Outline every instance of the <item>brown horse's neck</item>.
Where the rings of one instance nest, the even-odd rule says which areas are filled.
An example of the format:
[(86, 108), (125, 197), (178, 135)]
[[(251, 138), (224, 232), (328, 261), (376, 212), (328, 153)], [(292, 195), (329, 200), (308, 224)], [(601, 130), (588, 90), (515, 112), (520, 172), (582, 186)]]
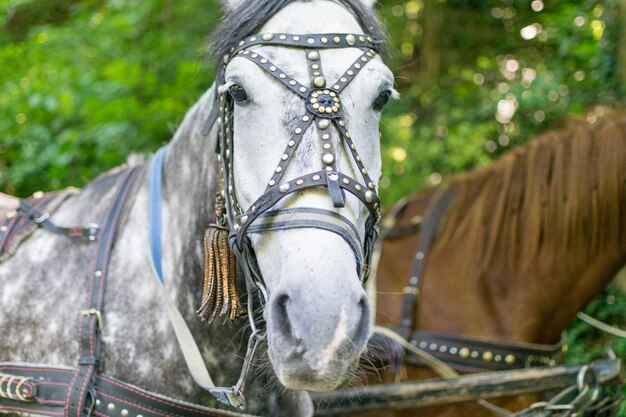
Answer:
[[(422, 299), (417, 319), (419, 329), (539, 343), (551, 343), (557, 341), (561, 332), (589, 300), (600, 291), (626, 262), (626, 117), (621, 116), (600, 124), (549, 133), (497, 161), (491, 168), (466, 174), (453, 180), (451, 186), (457, 188), (458, 194), (444, 228), (434, 243), (427, 265), (422, 291)], [(387, 280), (378, 286), (381, 292), (399, 291), (406, 283), (412, 255), (406, 253), (406, 261), (386, 264), (384, 253), (380, 275)], [(384, 250), (397, 251), (416, 250), (417, 236), (386, 242)], [(404, 222), (425, 208), (429, 200), (428, 195), (407, 208)], [(391, 317), (397, 314), (394, 306), (381, 314)], [(384, 301), (379, 303), (384, 310)]]

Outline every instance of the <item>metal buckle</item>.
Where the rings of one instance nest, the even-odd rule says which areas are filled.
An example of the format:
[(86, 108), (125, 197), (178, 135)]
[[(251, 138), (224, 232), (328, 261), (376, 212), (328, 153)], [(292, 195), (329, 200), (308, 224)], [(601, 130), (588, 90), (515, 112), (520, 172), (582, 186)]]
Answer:
[(43, 213), (42, 215), (38, 217), (33, 219), (33, 222), (40, 224), (44, 222), (50, 218), (50, 217), (49, 213)]
[(88, 309), (90, 310), (85, 310), (81, 311), (81, 316), (86, 317), (93, 315), (96, 317), (98, 326), (101, 332), (102, 332), (104, 328), (102, 316), (100, 311), (95, 309)]
[(92, 241), (96, 240), (97, 237), (100, 230), (100, 228), (99, 224), (95, 223), (91, 223), (87, 225), (88, 232), (89, 234), (88, 239)]

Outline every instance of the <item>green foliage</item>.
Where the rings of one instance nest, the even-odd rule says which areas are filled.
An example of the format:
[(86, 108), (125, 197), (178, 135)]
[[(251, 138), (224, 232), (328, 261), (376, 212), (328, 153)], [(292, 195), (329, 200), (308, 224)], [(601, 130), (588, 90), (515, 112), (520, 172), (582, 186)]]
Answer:
[[(593, 121), (604, 109), (622, 105), (626, 92), (618, 58), (624, 24), (624, 10), (619, 9), (620, 0), (518, 0), (381, 0), (378, 7), (389, 28), (392, 56), (390, 61), (402, 99), (389, 104), (382, 121), (384, 172), (380, 191), (386, 206), (410, 192), (444, 182), (457, 172), (489, 164), (495, 156), (574, 115)], [(170, 138), (185, 112), (209, 86), (215, 73), (203, 63), (205, 39), (220, 15), (218, 0), (146, 0), (131, 2), (115, 0), (0, 0), (0, 109), (0, 191), (24, 196), (37, 190), (84, 184), (98, 173), (123, 162), (130, 152), (151, 152)], [(602, 356), (607, 345), (626, 358), (626, 341), (608, 339), (577, 321), (570, 330), (570, 361), (579, 362)], [(588, 306), (587, 312), (607, 321), (623, 324), (626, 299), (612, 287)]]

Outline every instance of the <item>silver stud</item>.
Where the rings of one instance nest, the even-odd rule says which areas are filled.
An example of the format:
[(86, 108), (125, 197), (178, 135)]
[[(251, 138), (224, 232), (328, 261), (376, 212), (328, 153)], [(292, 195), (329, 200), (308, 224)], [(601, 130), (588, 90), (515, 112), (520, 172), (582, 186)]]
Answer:
[(375, 187), (375, 185), (371, 182), (368, 183), (368, 188), (370, 189), (374, 189)]
[(100, 407), (101, 405), (101, 400), (99, 399), (97, 399), (95, 405), (97, 406), (95, 407)]
[(246, 216), (242, 216), (240, 219), (240, 222), (243, 224), (247, 223), (248, 219), (249, 219), (247, 215)]
[(286, 38), (286, 35), (280, 35), (279, 38), (281, 40), (286, 40), (287, 36)]
[(325, 86), (326, 84), (324, 77), (318, 76), (320, 77), (315, 77), (313, 81), (315, 86), (319, 88), (321, 88)]
[(354, 64), (354, 66), (356, 69), (360, 69), (361, 67), (362, 66), (358, 63)]
[(332, 109), (333, 112), (336, 113), (339, 111), (339, 107), (337, 106), (333, 106)]
[(514, 355), (508, 354), (510, 355), (506, 355), (504, 359), (507, 364), (512, 364), (514, 363), (516, 358), (515, 357)]
[(277, 173), (278, 173), (282, 172), (283, 168), (279, 166), (275, 169), (276, 174)]
[(317, 101), (317, 98), (311, 98), (309, 102), (312, 104), (317, 103), (318, 99)]
[(363, 175), (367, 175), (368, 172), (364, 167), (361, 171)]
[(323, 119), (318, 122), (318, 127), (321, 129), (327, 129), (330, 125), (330, 120), (328, 119)]
[(333, 181), (337, 181), (339, 178), (339, 176), (335, 173), (333, 173), (329, 175), (328, 178)]
[(288, 191), (290, 188), (290, 184), (288, 183), (283, 183), (279, 188), (280, 191), (284, 193)]
[(344, 184), (349, 185), (350, 183), (349, 179), (345, 178), (344, 177), (343, 182)]
[(101, 277), (102, 275), (102, 271), (98, 270), (96, 271), (95, 271), (94, 275), (97, 277)]
[(323, 114), (324, 113), (326, 112), (325, 107), (320, 106), (319, 105), (319, 104), (316, 103), (314, 106), (315, 108), (315, 106), (319, 106), (320, 107), (318, 109), (319, 112)]
[(345, 122), (342, 120), (340, 120), (339, 123), (339, 125), (343, 127), (345, 126)]
[(250, 56), (253, 58), (257, 58), (259, 55), (255, 53)]
[(259, 61), (263, 64), (267, 64), (268, 62), (268, 60), (264, 58)]
[(291, 38), (295, 41), (299, 41), (300, 40), (300, 36), (294, 36)]
[(473, 358), (477, 358), (479, 356), (479, 352), (477, 351), (472, 351), (470, 356)]
[(315, 181), (319, 181), (321, 179), (320, 175), (315, 175), (311, 178)]
[(324, 169), (327, 171), (331, 171), (333, 170), (332, 166), (328, 166)]
[(312, 51), (308, 53), (308, 59), (313, 60), (318, 60), (320, 57), (319, 52), (315, 51)]
[(297, 83), (295, 80), (291, 80), (289, 83), (291, 86), (295, 86)]
[(263, 40), (266, 41), (271, 41), (273, 39), (274, 35), (271, 33), (267, 33), (263, 35)]
[(302, 129), (299, 127), (295, 129), (295, 133), (297, 134), (301, 134), (302, 133)]
[(331, 149), (331, 144), (327, 143), (323, 145), (323, 149), (327, 150)]
[(324, 163), (329, 165), (333, 163), (335, 159), (333, 154), (328, 153), (324, 153), (326, 154), (323, 154), (322, 159)]
[(229, 59), (229, 55), (227, 54), (225, 54), (223, 58), (223, 63), (226, 64), (228, 63)]
[(302, 185), (304, 182), (304, 180), (302, 179), (300, 179), (296, 181), (296, 185)]
[(359, 41), (361, 42), (365, 42), (365, 40), (366, 40), (364, 36), (359, 36)]
[(333, 41), (337, 44), (339, 44), (341, 41), (341, 39), (337, 36), (336, 35), (333, 39)]
[(310, 118), (308, 115), (304, 115), (306, 116), (303, 116), (302, 120), (305, 122), (307, 122), (311, 119)]
[(350, 70), (348, 70), (347, 73), (349, 76), (353, 76), (355, 74), (354, 71)]
[(245, 40), (244, 42), (243, 40), (239, 42), (239, 46), (243, 46), (245, 44)]
[(462, 358), (466, 358), (470, 356), (470, 351), (468, 348), (464, 347), (459, 350), (459, 356)]
[(356, 40), (355, 36), (350, 34), (346, 36), (346, 42), (351, 46), (353, 46), (356, 42)]
[(333, 84), (333, 89), (337, 90), (341, 87), (337, 84), (335, 84), (334, 86)]
[(451, 347), (449, 351), (451, 355), (452, 353), (453, 355), (457, 353), (458, 352), (458, 348), (454, 347)]
[(366, 62), (368, 61), (368, 58), (366, 57), (361, 57), (361, 61)]
[(0, 228), (0, 232), (6, 232), (8, 230), (7, 226), (1, 226)]
[(307, 43), (312, 44), (316, 43), (315, 42), (315, 39), (313, 38), (308, 38), (307, 41)]
[(300, 87), (299, 91), (302, 93), (306, 93), (307, 89), (304, 87)]
[(269, 70), (273, 72), (277, 70), (277, 67), (272, 65), (272, 67), (271, 65), (269, 69), (271, 69)]
[(347, 78), (343, 77), (341, 79), (340, 77), (340, 82), (344, 83), (347, 82)]
[(368, 203), (372, 203), (374, 200), (375, 195), (374, 194), (372, 191), (367, 191), (365, 194), (365, 199)]
[(356, 183), (355, 188), (357, 191), (361, 191), (362, 189), (362, 188), (358, 183), (357, 185)]
[(284, 79), (286, 78), (286, 74), (282, 73), (279, 75), (279, 78)]
[(361, 157), (357, 155), (355, 159), (356, 159), (357, 162), (361, 162)]
[(269, 181), (269, 186), (274, 186), (276, 183), (277, 182), (273, 179)]
[(422, 260), (424, 257), (424, 253), (422, 251), (418, 251), (420, 252), (417, 252), (415, 258), (418, 260)]
[(250, 38), (250, 42), (254, 42), (258, 39), (257, 38), (253, 36), (253, 37)]
[(314, 103), (312, 107), (315, 109), (318, 109), (320, 107), (319, 103)]
[(121, 416), (123, 417), (127, 417), (129, 415), (129, 411), (127, 409), (123, 409), (122, 411), (121, 409)]
[(108, 403), (107, 408), (107, 409), (112, 411), (113, 410), (115, 409), (115, 404), (111, 403)]
[(239, 231), (241, 228), (242, 227), (238, 224), (236, 224), (235, 223), (234, 228), (235, 231)]
[(311, 67), (312, 69), (317, 70), (319, 69), (319, 65), (317, 64), (313, 64)]
[(284, 153), (281, 158), (284, 162), (285, 161), (289, 158), (289, 155), (285, 153), (285, 155)]
[(328, 38), (324, 37), (322, 37), (321, 40), (321, 42), (325, 44), (328, 43)]

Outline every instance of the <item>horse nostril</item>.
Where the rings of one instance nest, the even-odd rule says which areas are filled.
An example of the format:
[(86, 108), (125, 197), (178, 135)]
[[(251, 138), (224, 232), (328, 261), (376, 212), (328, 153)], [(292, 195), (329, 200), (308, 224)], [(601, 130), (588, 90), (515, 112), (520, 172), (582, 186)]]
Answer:
[(358, 345), (365, 344), (369, 338), (370, 323), (371, 319), (370, 308), (368, 300), (366, 296), (362, 296), (358, 303), (359, 310), (361, 315), (357, 328), (355, 330), (353, 340), (354, 344)]
[(290, 300), (288, 294), (280, 294), (275, 297), (273, 304), (274, 304), (272, 310), (272, 318), (277, 329), (281, 332), (284, 337), (289, 339), (293, 338), (292, 329), (289, 318), (287, 308), (288, 304)]

